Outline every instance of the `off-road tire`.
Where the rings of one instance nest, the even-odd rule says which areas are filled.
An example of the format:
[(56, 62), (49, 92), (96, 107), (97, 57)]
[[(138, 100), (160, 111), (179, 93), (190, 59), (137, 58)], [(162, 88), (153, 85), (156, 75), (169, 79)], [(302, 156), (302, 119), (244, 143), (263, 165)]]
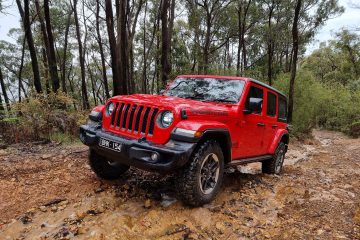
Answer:
[[(221, 148), (219, 144), (214, 140), (207, 140), (197, 147), (194, 151), (188, 163), (179, 172), (177, 178), (177, 185), (179, 192), (179, 196), (182, 201), (186, 204), (193, 206), (200, 206), (207, 203), (211, 202), (215, 197), (219, 191), (222, 183), (224, 171), (224, 156)], [(213, 189), (210, 193), (206, 194), (201, 190), (202, 188), (199, 183), (201, 175), (200, 172), (203, 165), (209, 155), (214, 156), (211, 154), (215, 154), (217, 156), (219, 169), (217, 181)]]
[(129, 166), (121, 164), (110, 164), (110, 162), (104, 157), (100, 155), (95, 151), (91, 149), (90, 148), (89, 157), (89, 163), (92, 169), (96, 174), (99, 178), (107, 180), (115, 180), (117, 179), (129, 169)]
[[(286, 146), (284, 142), (280, 142), (278, 146), (275, 151), (274, 155), (273, 155), (272, 159), (268, 160), (262, 162), (262, 172), (268, 174), (275, 174), (279, 175), (281, 173), (285, 156), (286, 150)], [(280, 167), (279, 165), (280, 163)]]

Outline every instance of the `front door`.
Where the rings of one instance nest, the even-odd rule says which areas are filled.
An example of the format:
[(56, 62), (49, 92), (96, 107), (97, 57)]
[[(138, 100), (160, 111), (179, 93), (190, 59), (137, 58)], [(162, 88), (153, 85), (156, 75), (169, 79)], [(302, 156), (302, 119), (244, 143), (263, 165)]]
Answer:
[[(249, 114), (239, 113), (244, 115), (239, 124), (239, 130), (238, 132), (239, 136), (238, 151), (237, 158), (245, 158), (258, 156), (266, 154), (264, 143), (264, 136), (265, 124), (263, 120), (264, 112), (264, 106), (257, 112), (253, 112)], [(246, 110), (249, 104), (250, 98), (257, 98), (264, 99), (264, 88), (255, 84), (252, 84), (249, 90), (246, 99), (245, 108)]]

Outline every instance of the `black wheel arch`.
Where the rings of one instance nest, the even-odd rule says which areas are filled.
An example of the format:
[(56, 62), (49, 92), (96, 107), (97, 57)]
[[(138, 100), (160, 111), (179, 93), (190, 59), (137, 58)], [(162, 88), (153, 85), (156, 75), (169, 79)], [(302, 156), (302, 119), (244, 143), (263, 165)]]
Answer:
[(224, 162), (225, 164), (230, 163), (232, 158), (231, 153), (232, 143), (230, 134), (228, 130), (226, 129), (208, 129), (204, 131), (197, 144), (198, 146), (205, 142), (206, 141), (211, 139), (216, 140), (219, 144), (222, 150), (224, 157)]
[(282, 142), (285, 144), (286, 151), (287, 153), (288, 147), (288, 146), (290, 138), (289, 133), (284, 133), (280, 139), (279, 143)]

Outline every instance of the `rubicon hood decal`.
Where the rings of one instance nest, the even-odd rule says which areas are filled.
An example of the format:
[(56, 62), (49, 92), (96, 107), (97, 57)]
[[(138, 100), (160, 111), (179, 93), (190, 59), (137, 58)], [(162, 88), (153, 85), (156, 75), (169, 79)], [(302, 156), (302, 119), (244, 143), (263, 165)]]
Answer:
[(203, 115), (220, 116), (228, 116), (228, 112), (213, 111), (205, 110), (190, 109), (189, 112), (190, 114), (197, 115)]

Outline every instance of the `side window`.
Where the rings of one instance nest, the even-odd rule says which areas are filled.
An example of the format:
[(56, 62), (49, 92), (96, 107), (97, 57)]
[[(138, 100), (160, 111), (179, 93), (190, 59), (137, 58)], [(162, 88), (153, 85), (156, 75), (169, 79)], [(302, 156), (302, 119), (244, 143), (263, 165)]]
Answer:
[(268, 92), (267, 95), (267, 115), (270, 116), (275, 117), (276, 115), (276, 95), (270, 92)]
[[(246, 109), (249, 109), (250, 102), (250, 98), (256, 98), (264, 100), (263, 99), (263, 89), (257, 87), (251, 86), (248, 94), (245, 106)], [(262, 105), (260, 110), (259, 108), (259, 111), (253, 113), (257, 114), (261, 114), (262, 110)]]
[(285, 98), (279, 96), (278, 105), (278, 120), (284, 122), (288, 121), (287, 120), (287, 103)]

